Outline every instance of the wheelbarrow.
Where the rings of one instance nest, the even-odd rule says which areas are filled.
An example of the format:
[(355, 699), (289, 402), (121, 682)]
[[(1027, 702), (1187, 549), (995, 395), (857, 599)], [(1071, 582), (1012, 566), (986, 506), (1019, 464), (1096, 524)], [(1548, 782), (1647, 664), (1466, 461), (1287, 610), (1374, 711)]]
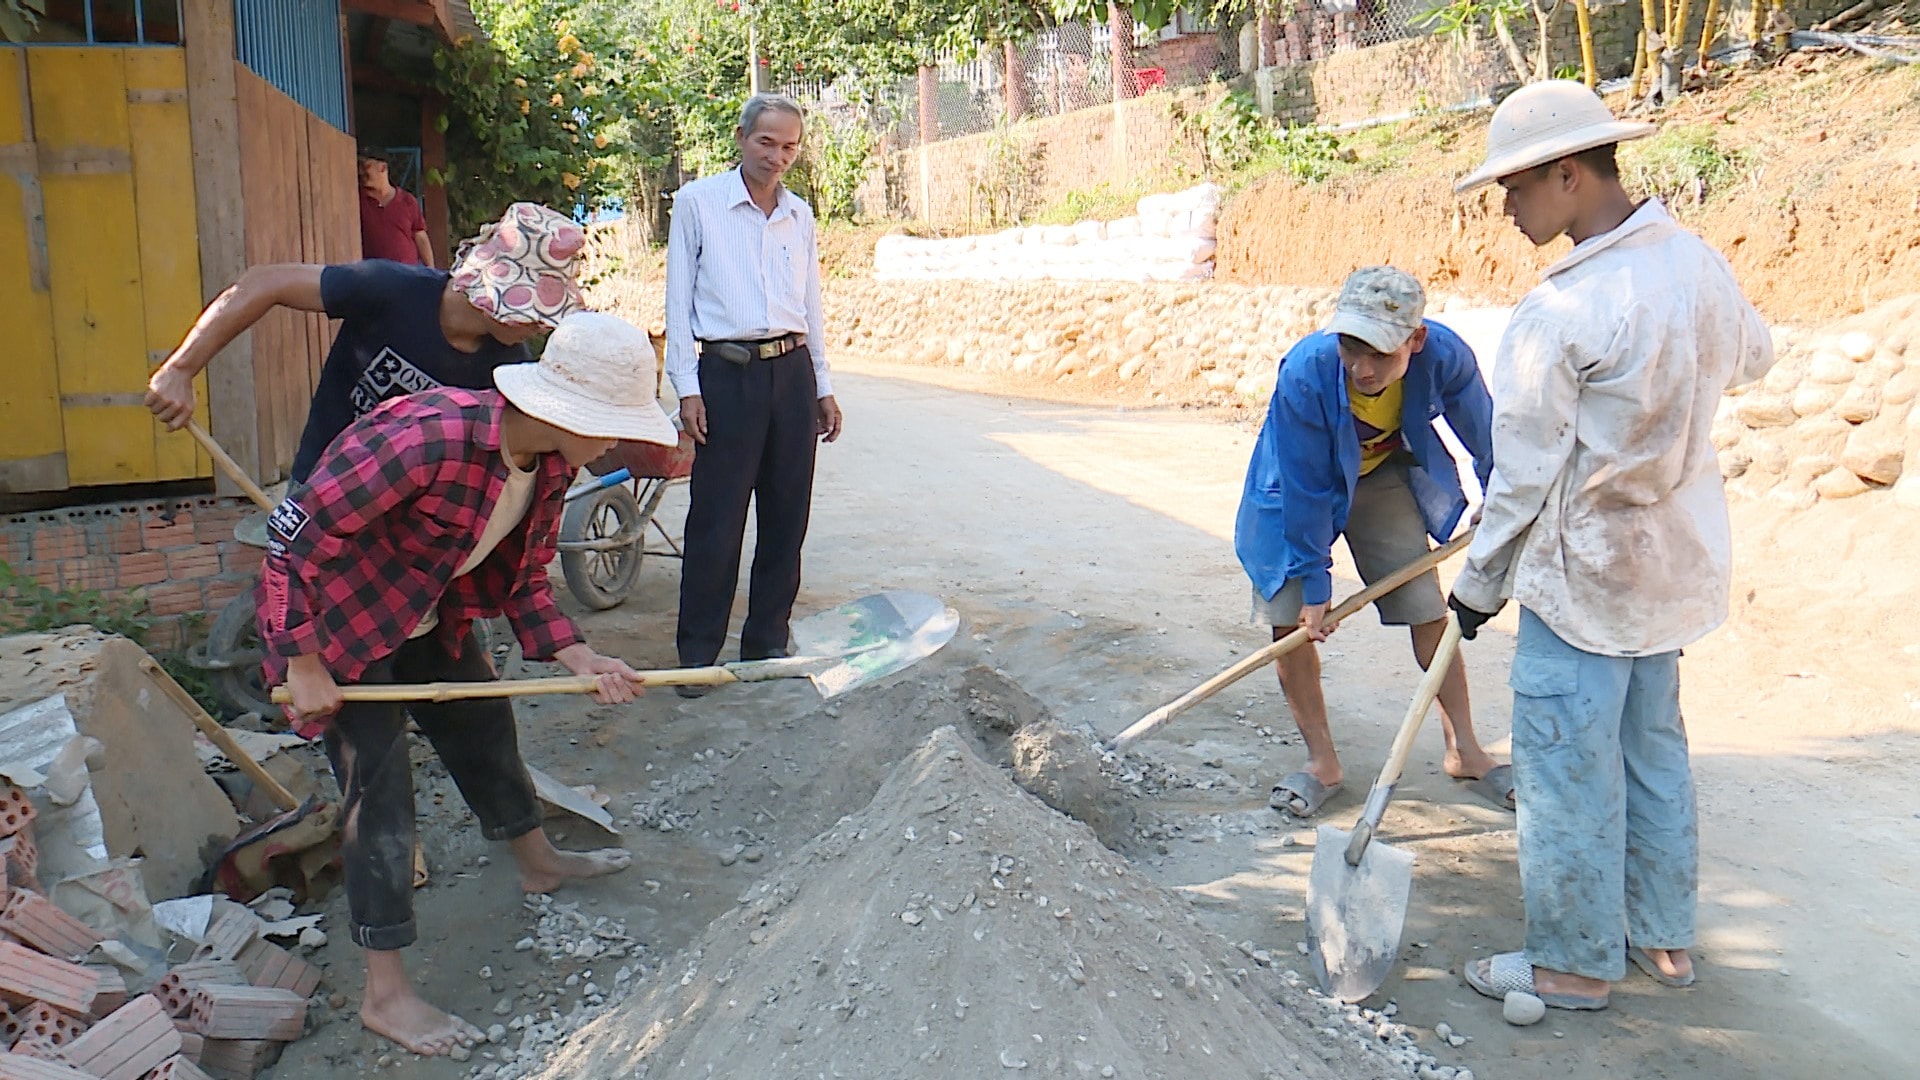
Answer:
[[(670, 486), (686, 482), (691, 472), (695, 444), (683, 431), (677, 445), (665, 446), (641, 442), (623, 442), (586, 468), (592, 476), (567, 491), (558, 547), (563, 575), (570, 593), (585, 606), (598, 611), (621, 604), (635, 587), (645, 555), (683, 559), (683, 547), (658, 520), (658, 512)], [(662, 546), (648, 547), (649, 535), (656, 536)]]

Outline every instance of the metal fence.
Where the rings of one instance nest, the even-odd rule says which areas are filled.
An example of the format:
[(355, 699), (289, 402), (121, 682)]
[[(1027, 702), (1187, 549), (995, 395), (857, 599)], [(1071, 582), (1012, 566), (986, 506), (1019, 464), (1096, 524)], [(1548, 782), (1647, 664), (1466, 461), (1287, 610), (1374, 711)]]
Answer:
[[(932, 68), (929, 88), (921, 86), (924, 77), (906, 77), (861, 94), (854, 80), (795, 80), (782, 89), (835, 122), (862, 122), (892, 133), (891, 142), (898, 147), (918, 146), (923, 138), (942, 139), (984, 132), (1005, 121), (1059, 115), (1114, 101), (1112, 30), (1107, 25), (1070, 22), (1048, 30), (1018, 44), (982, 45), (969, 53), (943, 55)], [(1240, 69), (1233, 36), (1212, 24), (1201, 24), (1183, 12), (1163, 31), (1136, 30), (1132, 51), (1132, 96), (1183, 88), (1237, 75)], [(926, 113), (933, 130), (923, 133), (922, 89), (930, 91)]]
[[(837, 124), (866, 124), (894, 149), (983, 132), (1005, 121), (1060, 115), (1113, 102), (1116, 92), (1111, 29), (1107, 24), (1074, 22), (1061, 25), (1014, 44), (980, 45), (968, 53), (942, 56), (930, 71), (873, 88), (852, 80), (796, 80), (782, 88)], [(1338, 53), (1430, 34), (1429, 16), (1442, 0), (1275, 0), (1264, 15), (1242, 16), (1228, 23), (1203, 21), (1182, 8), (1161, 31), (1136, 28), (1130, 51), (1132, 98), (1234, 78), (1257, 67), (1304, 65)]]

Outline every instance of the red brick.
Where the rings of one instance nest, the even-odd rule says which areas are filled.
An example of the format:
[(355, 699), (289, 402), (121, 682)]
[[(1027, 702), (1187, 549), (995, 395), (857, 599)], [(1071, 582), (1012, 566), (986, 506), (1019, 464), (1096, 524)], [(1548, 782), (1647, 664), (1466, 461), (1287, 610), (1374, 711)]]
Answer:
[(19, 1012), (16, 1018), (22, 1029), (21, 1038), (36, 1038), (56, 1047), (62, 1047), (72, 1042), (88, 1029), (86, 1023), (43, 1002), (35, 1002)]
[[(0, 909), (0, 926), (20, 940), (54, 957), (77, 959), (85, 956), (104, 939), (102, 935), (38, 894), (22, 890), (13, 893), (4, 909)], [(94, 974), (95, 992), (99, 992), (99, 976)]]
[(101, 511), (84, 528), (89, 554), (110, 556), (125, 555), (141, 551), (144, 545), (139, 515), (135, 512), (117, 511)]
[(119, 589), (118, 561), (115, 557), (103, 555), (64, 560), (60, 564), (60, 574), (61, 588), (71, 591), (89, 590), (103, 592), (113, 592)]
[(235, 959), (251, 985), (289, 990), (304, 998), (311, 996), (319, 984), (320, 975), (317, 969), (263, 938), (256, 938)]
[(25, 792), (18, 785), (4, 784), (4, 790), (0, 790), (0, 837), (9, 837), (29, 827), (37, 816), (37, 810)]
[(138, 1080), (181, 1051), (181, 1040), (179, 1034), (152, 995), (140, 995), (62, 1049), (61, 1056), (64, 1061), (103, 1080)]
[[(12, 1054), (0, 1054), (0, 1080), (99, 1080), (56, 1060), (43, 1060), (16, 1049)], [(51, 1048), (45, 1048), (44, 1053), (51, 1054), (56, 1052)]]
[(253, 579), (233, 576), (222, 576), (205, 581), (203, 589), (203, 593), (208, 611), (216, 612), (222, 609), (237, 596), (250, 593), (254, 590), (256, 583)]
[(196, 990), (191, 1008), (192, 1028), (208, 1038), (295, 1041), (303, 1034), (308, 1000), (292, 991), (248, 986), (203, 985)]
[(87, 553), (86, 538), (82, 528), (66, 522), (65, 518), (43, 517), (35, 523), (32, 539), (32, 555), (35, 561), (54, 561), (84, 557)]
[(0, 997), (19, 1005), (29, 1006), (38, 1000), (75, 1016), (83, 1016), (90, 1013), (99, 988), (99, 976), (88, 968), (43, 955), (24, 945), (0, 942)]
[[(37, 848), (31, 824), (27, 824), (12, 836), (0, 837), (0, 872), (4, 873), (8, 889), (7, 901), (11, 901), (11, 893), (15, 890), (38, 891), (40, 887), (37, 875)], [(5, 933), (8, 940), (18, 940), (17, 936), (0, 926), (0, 933)]]
[(164, 550), (194, 545), (197, 541), (194, 532), (194, 515), (188, 507), (154, 505), (146, 508), (142, 515), (143, 547), (148, 550)]
[[(233, 960), (259, 936), (265, 925), (264, 921), (250, 909), (233, 901), (224, 899), (216, 901), (202, 947), (196, 951), (195, 959)], [(244, 976), (241, 981), (232, 985), (245, 984)]]
[(164, 1011), (170, 1016), (177, 1017), (187, 1013), (195, 992), (201, 985), (247, 985), (246, 976), (232, 960), (217, 959), (196, 961), (174, 967), (150, 991), (159, 1001)]
[(169, 1059), (147, 1076), (147, 1080), (210, 1080), (207, 1075), (192, 1059), (192, 1055), (184, 1053)]
[(18, 1040), (11, 1049), (10, 1056), (22, 1056), (59, 1065), (59, 1048), (43, 1037), (35, 1035), (27, 1035)]
[(193, 547), (180, 549), (167, 552), (168, 576), (175, 581), (191, 580), (213, 577), (220, 572), (220, 557), (218, 551), (210, 545), (201, 544)]
[(9, 523), (0, 528), (0, 560), (16, 567), (29, 560), (31, 551), (31, 530), (19, 524)]
[(227, 572), (253, 574), (257, 573), (266, 553), (263, 549), (236, 542), (223, 548), (223, 566)]
[(196, 507), (194, 520), (195, 536), (197, 542), (204, 544), (233, 540), (236, 526), (252, 508), (250, 503), (243, 507), (206, 504)]
[(12, 565), (14, 570), (21, 576), (33, 581), (42, 586), (51, 589), (59, 588), (60, 580), (59, 559), (40, 560), (36, 559)]
[(124, 978), (118, 968), (107, 965), (90, 965), (84, 965), (89, 970), (98, 973), (100, 977), (99, 989), (92, 1009), (88, 1018), (96, 1021), (116, 1011), (125, 1004), (129, 997)]
[(22, 1035), (23, 1029), (15, 1013), (4, 1004), (0, 1004), (0, 1045), (10, 1046), (14, 1042)]
[(167, 581), (168, 573), (167, 557), (164, 553), (143, 551), (119, 557), (118, 563), (119, 587), (129, 589)]
[(214, 1080), (250, 1080), (277, 1061), (285, 1043), (267, 1040), (227, 1040), (207, 1039), (204, 1043), (200, 1063), (201, 1070)]
[(206, 608), (204, 603), (201, 582), (191, 579), (190, 581), (173, 581), (146, 587), (143, 591), (150, 613), (155, 616), (165, 616), (205, 612)]
[(176, 1030), (181, 1030), (182, 1046), (181, 1055), (197, 1063), (204, 1045), (204, 1037), (198, 1033), (182, 1028), (183, 1020), (176, 1020)]

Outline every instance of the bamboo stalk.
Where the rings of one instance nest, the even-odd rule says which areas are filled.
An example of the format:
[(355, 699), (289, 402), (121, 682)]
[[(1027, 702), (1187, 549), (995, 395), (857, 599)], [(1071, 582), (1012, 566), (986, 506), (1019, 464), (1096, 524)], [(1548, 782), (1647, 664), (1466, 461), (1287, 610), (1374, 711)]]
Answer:
[(1678, 0), (1674, 21), (1669, 26), (1669, 47), (1673, 52), (1676, 71), (1684, 68), (1684, 52), (1686, 45), (1687, 26), (1691, 12), (1691, 0)]
[[(1647, 80), (1657, 80), (1659, 63), (1658, 47), (1661, 37), (1658, 11), (1654, 0), (1642, 0), (1643, 28), (1641, 43), (1641, 53), (1638, 63), (1642, 65), (1642, 79), (1636, 79), (1635, 98), (1645, 88)], [(1764, 0), (1753, 0), (1757, 4)]]
[[(1153, 711), (1127, 728), (1107, 743), (1110, 749), (1123, 750), (1142, 737), (1256, 670), (1298, 648), (1310, 641), (1305, 629), (1301, 628), (1249, 655), (1176, 700)], [(1470, 542), (1474, 530), (1469, 529), (1464, 533), (1343, 601), (1329, 612), (1323, 625), (1330, 629), (1368, 604), (1432, 569), (1456, 553), (1465, 549)]]
[(1636, 45), (1635, 60), (1629, 93), (1629, 100), (1638, 101), (1643, 93), (1647, 54), (1646, 44), (1647, 32), (1643, 28), (1639, 33)]
[(188, 419), (186, 427), (190, 434), (224, 471), (260, 509), (271, 512), (274, 508), (274, 503), (235, 460), (195, 421)]
[(242, 749), (227, 730), (216, 721), (154, 660), (145, 657), (140, 664), (141, 669), (159, 685), (167, 696), (188, 715), (198, 729), (283, 810), (298, 808), (299, 801), (256, 761)]
[(1719, 0), (1708, 0), (1698, 47), (1698, 64), (1702, 69), (1706, 66), (1719, 12)]
[(1574, 0), (1577, 20), (1577, 26), (1582, 59), (1585, 85), (1591, 90), (1597, 86), (1597, 77), (1595, 52), (1588, 0)]
[[(598, 676), (556, 676), (541, 678), (476, 682), (448, 682), (346, 686), (339, 689), (345, 702), (438, 702), (554, 694), (591, 694), (598, 685)], [(637, 672), (631, 684), (638, 687), (684, 686), (720, 686), (741, 680), (725, 666), (700, 668), (668, 669)], [(272, 701), (277, 704), (290, 704), (291, 696), (286, 686), (273, 688)], [(794, 666), (790, 677), (804, 677), (810, 673), (805, 667)]]

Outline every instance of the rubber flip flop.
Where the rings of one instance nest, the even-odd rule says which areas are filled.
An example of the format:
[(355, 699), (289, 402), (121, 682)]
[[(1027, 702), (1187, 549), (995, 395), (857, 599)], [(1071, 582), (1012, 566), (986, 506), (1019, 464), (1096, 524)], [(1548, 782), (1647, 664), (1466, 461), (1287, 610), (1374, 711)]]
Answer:
[(1542, 993), (1535, 989), (1532, 964), (1522, 952), (1510, 952), (1471, 962), (1463, 970), (1465, 981), (1477, 992), (1492, 999), (1504, 1001), (1506, 994), (1517, 991), (1536, 997), (1549, 1007), (1572, 1011), (1594, 1011), (1608, 1008), (1608, 998), (1566, 994)]
[(1284, 777), (1272, 790), (1269, 801), (1270, 808), (1288, 813), (1300, 818), (1309, 818), (1317, 814), (1327, 801), (1342, 790), (1342, 784), (1325, 785), (1309, 772), (1298, 771)]
[(1515, 811), (1515, 793), (1511, 764), (1499, 764), (1481, 777), (1472, 779), (1462, 779), (1468, 790), (1497, 808), (1511, 812)]
[(1629, 946), (1627, 950), (1628, 959), (1644, 973), (1662, 985), (1671, 988), (1688, 988), (1695, 984), (1697, 972), (1690, 970), (1685, 977), (1676, 977), (1665, 974), (1643, 948)]

